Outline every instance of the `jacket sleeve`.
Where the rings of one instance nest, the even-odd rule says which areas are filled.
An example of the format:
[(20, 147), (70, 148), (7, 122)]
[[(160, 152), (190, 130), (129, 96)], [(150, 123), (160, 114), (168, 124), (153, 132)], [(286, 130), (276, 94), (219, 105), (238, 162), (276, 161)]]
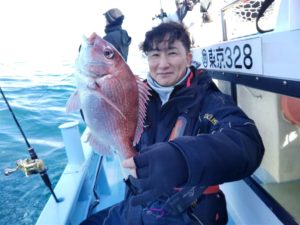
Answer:
[(183, 154), (188, 166), (188, 181), (186, 185), (194, 185), (198, 184), (205, 185), (214, 185), (241, 179), (252, 174), (260, 164), (264, 153), (264, 147), (258, 131), (253, 121), (246, 116), (241, 109), (237, 107), (230, 97), (218, 92), (214, 92), (206, 97), (199, 118), (203, 123), (207, 123), (206, 130), (204, 133), (200, 132), (197, 136), (185, 136), (179, 137), (170, 142), (174, 146)]

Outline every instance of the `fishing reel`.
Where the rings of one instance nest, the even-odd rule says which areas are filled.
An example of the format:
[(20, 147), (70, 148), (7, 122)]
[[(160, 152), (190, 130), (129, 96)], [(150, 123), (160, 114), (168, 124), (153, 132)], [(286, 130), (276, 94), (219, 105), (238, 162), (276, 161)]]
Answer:
[(5, 175), (7, 176), (15, 172), (19, 169), (23, 171), (27, 177), (33, 174), (41, 173), (47, 170), (44, 164), (43, 160), (39, 159), (26, 159), (20, 160), (22, 159), (16, 161), (17, 166), (14, 168), (6, 168), (4, 172)]
[(0, 85), (0, 92), (18, 128), (21, 133), (28, 148), (28, 152), (31, 157), (31, 159), (18, 160), (17, 163), (17, 167), (12, 169), (9, 168), (5, 169), (4, 174), (7, 176), (16, 171), (20, 168), (25, 174), (27, 176), (34, 174), (40, 173), (40, 175), (46, 186), (48, 187), (56, 202), (57, 203), (58, 203), (64, 200), (62, 198), (58, 199), (55, 194), (50, 180), (48, 175), (46, 167), (44, 166), (44, 162), (38, 158), (34, 150), (31, 146), (26, 137), (9, 103)]

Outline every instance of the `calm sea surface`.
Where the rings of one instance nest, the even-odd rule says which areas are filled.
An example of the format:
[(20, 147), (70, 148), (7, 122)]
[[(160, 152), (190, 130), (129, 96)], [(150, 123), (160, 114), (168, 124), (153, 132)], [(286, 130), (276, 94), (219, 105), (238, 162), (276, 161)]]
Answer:
[[(4, 63), (0, 62), (0, 85), (8, 100), (29, 142), (36, 152), (39, 158), (43, 159), (48, 169), (48, 174), (54, 188), (64, 169), (67, 162), (66, 156), (60, 131), (58, 126), (63, 123), (76, 120), (80, 122), (80, 131), (83, 131), (84, 125), (78, 113), (68, 114), (65, 113), (65, 105), (69, 96), (75, 89), (75, 84), (73, 75), (74, 69), (74, 59), (70, 60), (62, 60), (58, 62), (46, 63), (28, 62), (24, 61)], [(27, 147), (1, 95), (0, 98), (0, 224), (31, 225), (35, 223), (50, 195), (50, 192), (43, 182), (39, 175), (34, 175), (27, 177), (20, 170), (8, 176), (4, 175), (4, 168), (13, 168), (17, 165), (15, 160), (29, 158)], [(145, 61), (133, 60), (134, 56), (129, 64), (133, 65), (137, 68), (142, 68), (136, 70), (139, 75), (145, 76)]]

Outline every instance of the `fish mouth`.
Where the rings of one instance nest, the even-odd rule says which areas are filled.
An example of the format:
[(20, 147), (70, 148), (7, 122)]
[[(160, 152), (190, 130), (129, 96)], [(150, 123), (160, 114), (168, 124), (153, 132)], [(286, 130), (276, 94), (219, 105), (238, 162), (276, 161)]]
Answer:
[(106, 65), (98, 62), (91, 62), (93, 63), (88, 62), (90, 63), (85, 63), (84, 65), (77, 67), (78, 72), (85, 76), (95, 78), (103, 77), (110, 73), (106, 72), (105, 66)]
[(82, 75), (83, 75), (90, 78), (92, 80), (99, 81), (108, 75), (110, 74), (106, 73), (94, 73), (93, 71), (89, 71), (89, 70), (87, 71), (81, 71)]
[(86, 87), (88, 88), (86, 89), (95, 90), (100, 88), (100, 83), (99, 78), (95, 79), (97, 78), (91, 78), (93, 79), (90, 78), (87, 83)]
[(107, 74), (101, 74), (103, 75), (99, 76), (89, 79), (89, 82), (87, 84), (87, 88), (91, 90), (95, 90), (98, 91), (102, 89), (101, 87), (104, 83), (104, 79), (111, 77), (113, 75)]
[(82, 66), (86, 68), (102, 68), (102, 69), (106, 67), (106, 64), (105, 63), (93, 60), (89, 60), (91, 61), (86, 61)]

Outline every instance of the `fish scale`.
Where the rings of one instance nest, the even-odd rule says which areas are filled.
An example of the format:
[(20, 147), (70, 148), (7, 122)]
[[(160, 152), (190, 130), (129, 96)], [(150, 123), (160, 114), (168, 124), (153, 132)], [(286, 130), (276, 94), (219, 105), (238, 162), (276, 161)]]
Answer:
[(67, 103), (67, 112), (71, 112), (77, 110), (82, 109), (86, 123), (89, 128), (90, 132), (89, 136), (87, 140), (95, 151), (101, 154), (111, 154), (110, 149), (114, 149), (121, 159), (128, 158), (134, 156), (136, 152), (133, 146), (138, 142), (143, 130), (142, 128), (146, 113), (146, 105), (150, 95), (149, 88), (138, 76), (134, 75), (128, 65), (121, 56), (119, 52), (109, 43), (104, 40), (94, 32), (90, 37), (84, 40), (80, 52), (76, 61), (76, 71), (75, 73), (77, 85), (77, 89), (70, 97)]

